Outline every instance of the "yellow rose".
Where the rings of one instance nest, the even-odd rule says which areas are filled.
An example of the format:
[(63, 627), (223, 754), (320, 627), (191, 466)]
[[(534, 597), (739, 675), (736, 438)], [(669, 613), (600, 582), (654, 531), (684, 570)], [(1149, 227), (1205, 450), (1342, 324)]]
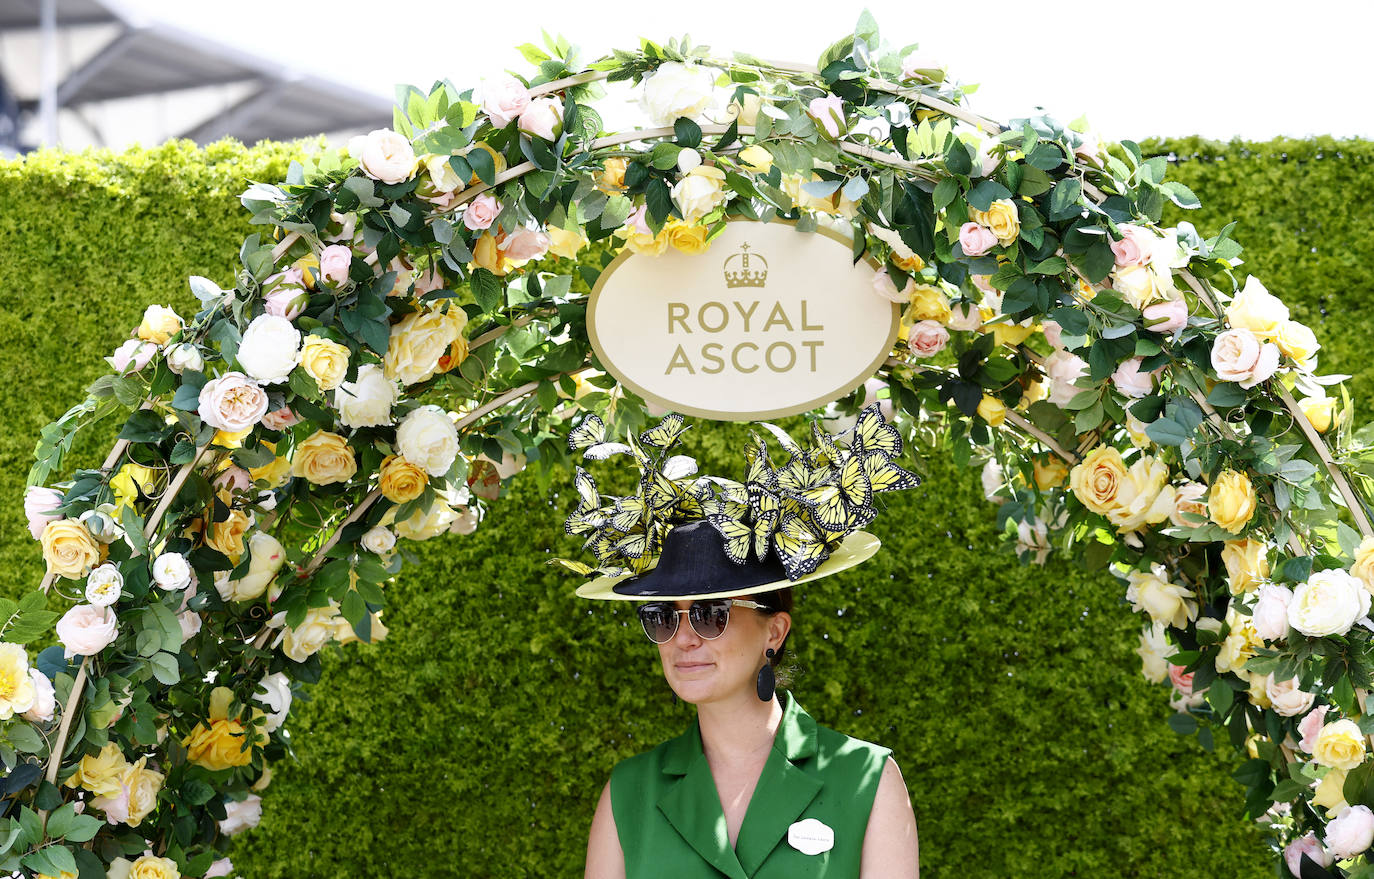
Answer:
[(389, 455), (383, 461), (380, 468), (380, 491), (387, 500), (399, 505), (418, 498), (424, 491), (428, 483), (428, 475), (426, 471), (398, 455)]
[[(426, 540), (447, 532), (457, 517), (456, 511), (441, 499), (436, 498), (428, 510), (417, 510), (406, 519), (398, 522), (394, 522), (394, 530), (397, 536), (405, 539), (419, 541)], [(382, 524), (393, 524), (383, 517)], [(394, 513), (393, 509), (387, 511), (388, 516)]]
[(468, 340), (461, 335), (452, 342), (447, 353), (439, 359), (437, 366), (438, 372), (445, 373), (456, 367), (466, 359), (469, 353)]
[(740, 165), (747, 170), (757, 174), (766, 174), (773, 165), (773, 156), (768, 150), (758, 144), (754, 144), (742, 149), (738, 155)]
[[(252, 757), (252, 747), (243, 747), (248, 741), (248, 731), (239, 718), (229, 718), (227, 713), (234, 694), (228, 687), (216, 687), (211, 692), (208, 723), (200, 722), (182, 742), (187, 748), (189, 761), (214, 771), (250, 764)], [(265, 732), (258, 728), (256, 745), (264, 745), (268, 742)], [(258, 708), (253, 708), (253, 718), (261, 716), (265, 713)]]
[(252, 523), (251, 519), (243, 510), (231, 509), (227, 518), (212, 524), (204, 542), (214, 549), (222, 553), (236, 563), (241, 556), (244, 549), (244, 538)]
[(131, 863), (125, 857), (117, 857), (111, 862), (106, 879), (180, 879), (181, 875), (174, 860), (148, 854)]
[(347, 373), (350, 352), (348, 347), (324, 337), (312, 334), (305, 337), (301, 353), (300, 365), (316, 382), (321, 391), (336, 389)]
[(1282, 353), (1298, 363), (1306, 362), (1321, 347), (1311, 329), (1296, 321), (1288, 320), (1280, 325), (1274, 340)]
[(625, 240), (626, 247), (633, 253), (657, 256), (665, 252), (669, 245), (668, 235), (662, 230), (656, 235), (651, 234), (640, 231), (636, 225), (631, 224), (620, 227), (615, 234)]
[(891, 256), (891, 260), (896, 267), (910, 274), (914, 274), (922, 270), (926, 265), (924, 261), (920, 256), (913, 253), (910, 257), (904, 257), (895, 252)]
[(1256, 511), (1257, 500), (1250, 480), (1246, 474), (1229, 469), (1222, 472), (1212, 486), (1207, 501), (1208, 513), (1211, 520), (1227, 531), (1238, 534), (1244, 529)]
[(1002, 346), (1014, 347), (1024, 342), (1036, 329), (1032, 326), (1025, 326), (1018, 324), (1011, 324), (998, 322), (988, 325), (983, 330), (993, 332), (995, 343)]
[(1007, 408), (1000, 400), (985, 393), (977, 408), (977, 414), (991, 426), (996, 427), (1002, 425), (1006, 418)]
[(42, 552), (48, 571), (68, 579), (82, 579), (102, 560), (100, 546), (83, 523), (73, 519), (62, 519), (47, 522), (40, 536)]
[(78, 874), (63, 870), (58, 876), (54, 877), (47, 874), (38, 874), (36, 879), (79, 879)]
[(1253, 591), (1259, 585), (1259, 581), (1268, 577), (1270, 573), (1270, 566), (1266, 553), (1265, 541), (1247, 538), (1242, 540), (1225, 541), (1221, 559), (1226, 567), (1231, 594), (1236, 595)]
[(1273, 707), (1272, 699), (1268, 692), (1266, 676), (1248, 672), (1241, 668), (1236, 673), (1248, 681), (1247, 697), (1254, 706), (1264, 709), (1269, 709)]
[(115, 496), (115, 510), (119, 511), (126, 507), (132, 507), (141, 492), (150, 498), (156, 490), (157, 484), (156, 475), (152, 469), (131, 462), (124, 464), (110, 481), (109, 485)]
[(603, 164), (603, 169), (597, 178), (597, 189), (608, 195), (618, 194), (624, 191), (625, 187), (624, 179), (628, 163), (624, 157), (608, 157)]
[(303, 477), (313, 484), (322, 485), (346, 482), (356, 473), (356, 459), (343, 436), (318, 429), (314, 434), (297, 446), (292, 453), (292, 476)]
[[(290, 477), (291, 466), (290, 459), (285, 456), (276, 456), (272, 461), (259, 467), (249, 469), (249, 473), (255, 482), (265, 482), (268, 488), (277, 488), (284, 484)], [(263, 447), (275, 452), (276, 444), (263, 442)]]
[(1056, 457), (1050, 457), (1043, 461), (1038, 459), (1033, 461), (1033, 475), (1035, 483), (1041, 491), (1046, 491), (1063, 483), (1068, 474), (1068, 468), (1064, 461)]
[(665, 226), (663, 231), (671, 245), (681, 252), (688, 254), (697, 254), (705, 252), (709, 246), (707, 240), (708, 227), (701, 225), (690, 224), (675, 220), (670, 220)]
[(1374, 594), (1374, 537), (1365, 537), (1358, 545), (1354, 554), (1354, 562), (1350, 570), (1350, 574), (1361, 580), (1367, 589)]
[(145, 768), (147, 756), (140, 758), (126, 770), (122, 780), (123, 784), (129, 791), (127, 825), (133, 827), (138, 826), (157, 806), (158, 795), (165, 779), (164, 774)]
[(1097, 288), (1085, 281), (1079, 280), (1077, 286), (1077, 295), (1085, 301), (1092, 301), (1097, 295)]
[(1322, 727), (1317, 737), (1313, 752), (1314, 761), (1322, 765), (1348, 771), (1357, 767), (1363, 762), (1366, 751), (1364, 737), (1356, 723), (1349, 719), (1342, 719)]
[(242, 445), (242, 441), (252, 432), (253, 427), (251, 426), (241, 431), (233, 432), (221, 430), (217, 430), (212, 440), (213, 445), (231, 449), (238, 448)]
[(149, 305), (146, 310), (141, 323), (137, 330), (138, 339), (150, 341), (159, 346), (165, 345), (171, 337), (182, 330), (184, 325), (183, 321), (172, 308), (157, 305)]
[[(383, 372), (387, 379), (400, 381), (407, 386), (428, 380), (441, 370), (441, 362), (446, 355), (451, 359), (457, 352), (453, 350), (454, 343), (461, 338), (467, 322), (465, 311), (453, 304), (445, 309), (443, 303), (408, 314), (391, 328), (387, 349), (383, 363)], [(465, 342), (458, 360), (466, 356)]]
[(1021, 399), (1018, 402), (1016, 408), (1019, 410), (1024, 410), (1035, 403), (1042, 400), (1046, 399), (1048, 395), (1048, 390), (1044, 382), (1037, 380), (1032, 380), (1025, 385)]
[(129, 765), (118, 745), (113, 742), (109, 742), (96, 754), (87, 754), (82, 757), (75, 773), (64, 780), (63, 785), (70, 787), (79, 787), (99, 796), (115, 796), (120, 793), (123, 777)]
[(1349, 805), (1343, 794), (1343, 788), (1348, 773), (1342, 769), (1330, 769), (1318, 784), (1312, 798), (1313, 805), (1321, 806), (1329, 817), (1337, 813)]
[(1225, 310), (1226, 318), (1231, 327), (1249, 329), (1264, 342), (1274, 339), (1285, 322), (1289, 321), (1289, 309), (1276, 297), (1269, 293), (1258, 279), (1249, 276), (1242, 290), (1237, 293)]
[(911, 301), (903, 316), (905, 322), (913, 324), (923, 320), (933, 320), (943, 325), (948, 324), (951, 314), (948, 296), (938, 287), (926, 284), (912, 284)]
[(1153, 622), (1184, 629), (1188, 622), (1197, 618), (1198, 608), (1195, 592), (1167, 580), (1167, 573), (1163, 565), (1154, 564), (1149, 572), (1131, 571), (1127, 573), (1128, 586), (1125, 597), (1136, 613), (1147, 613)]
[(1128, 468), (1119, 483), (1113, 507), (1105, 514), (1121, 533), (1126, 534), (1142, 529), (1146, 524), (1159, 524), (1167, 518), (1174, 508), (1175, 490), (1168, 482), (1169, 470), (1165, 463), (1151, 456), (1139, 456)]
[(492, 233), (486, 231), (472, 248), (474, 258), (471, 265), (483, 268), (499, 276), (503, 276), (509, 273), (513, 267), (513, 262), (506, 257), (504, 251), (499, 249), (497, 240)]
[(1263, 646), (1263, 642), (1255, 630), (1252, 617), (1236, 612), (1234, 604), (1228, 609), (1226, 620), (1230, 627), (1229, 633), (1221, 645), (1215, 661), (1216, 670), (1220, 674), (1228, 672), (1242, 673), (1247, 660), (1255, 655), (1256, 649)]
[[(340, 612), (337, 606), (331, 605), (321, 608), (310, 608), (300, 626), (286, 629), (281, 646), (284, 654), (295, 662), (303, 662), (321, 649), (335, 636)], [(394, 509), (386, 511), (392, 513)]]
[(1008, 246), (1019, 234), (1020, 225), (1016, 205), (1011, 199), (1004, 198), (993, 201), (987, 211), (980, 211), (970, 206), (969, 216), (972, 221), (989, 228), (995, 235), (1002, 246)]
[(1118, 494), (1126, 475), (1126, 468), (1119, 452), (1114, 447), (1100, 446), (1091, 451), (1081, 462), (1073, 467), (1070, 473), (1070, 488), (1082, 503), (1092, 512), (1105, 514), (1116, 508)]
[(589, 242), (586, 236), (581, 230), (570, 231), (558, 226), (549, 226), (546, 231), (550, 239), (549, 253), (560, 258), (575, 259), (579, 250)]
[(1329, 430), (1334, 420), (1337, 402), (1335, 398), (1325, 397), (1307, 397), (1299, 401), (1299, 407), (1313, 429), (1319, 433), (1324, 433)]

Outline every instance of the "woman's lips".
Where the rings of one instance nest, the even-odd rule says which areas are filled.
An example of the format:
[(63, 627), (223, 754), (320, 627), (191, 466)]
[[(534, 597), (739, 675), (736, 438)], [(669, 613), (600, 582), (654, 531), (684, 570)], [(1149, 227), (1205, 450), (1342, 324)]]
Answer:
[(706, 669), (714, 665), (714, 663), (704, 662), (679, 662), (674, 665), (675, 669), (680, 673), (689, 673)]

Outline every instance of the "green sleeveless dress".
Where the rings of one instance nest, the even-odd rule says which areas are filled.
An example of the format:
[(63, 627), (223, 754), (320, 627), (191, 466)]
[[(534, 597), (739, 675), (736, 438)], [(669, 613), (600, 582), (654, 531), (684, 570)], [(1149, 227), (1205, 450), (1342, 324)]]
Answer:
[[(625, 861), (627, 879), (734, 879), (855, 879), (859, 874), (863, 841), (878, 784), (890, 750), (817, 725), (788, 692), (778, 691), (784, 715), (742, 823), (734, 849), (730, 847), (723, 812), (695, 719), (684, 734), (616, 765), (610, 779), (612, 809)], [(789, 843), (789, 827), (806, 819), (815, 819), (833, 830), (833, 847), (822, 853), (808, 855)], [(798, 830), (816, 830), (814, 823)]]

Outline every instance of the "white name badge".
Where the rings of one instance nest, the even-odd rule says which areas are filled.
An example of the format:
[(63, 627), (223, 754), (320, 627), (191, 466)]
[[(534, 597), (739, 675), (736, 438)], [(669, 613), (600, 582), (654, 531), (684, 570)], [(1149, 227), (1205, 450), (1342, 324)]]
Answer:
[(814, 856), (831, 850), (834, 845), (834, 830), (815, 818), (808, 818), (790, 825), (788, 831), (788, 841), (791, 846), (805, 854)]

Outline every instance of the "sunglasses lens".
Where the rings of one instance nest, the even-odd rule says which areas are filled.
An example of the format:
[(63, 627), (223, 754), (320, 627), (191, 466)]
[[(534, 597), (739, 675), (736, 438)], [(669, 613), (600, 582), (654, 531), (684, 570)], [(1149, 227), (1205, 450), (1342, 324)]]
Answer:
[(662, 603), (643, 605), (637, 610), (645, 632), (648, 638), (655, 643), (665, 643), (672, 638), (676, 630), (678, 616), (673, 607)]
[(704, 639), (715, 639), (722, 635), (728, 622), (731, 604), (730, 600), (718, 600), (699, 601), (693, 604), (689, 612), (689, 621), (698, 635)]

